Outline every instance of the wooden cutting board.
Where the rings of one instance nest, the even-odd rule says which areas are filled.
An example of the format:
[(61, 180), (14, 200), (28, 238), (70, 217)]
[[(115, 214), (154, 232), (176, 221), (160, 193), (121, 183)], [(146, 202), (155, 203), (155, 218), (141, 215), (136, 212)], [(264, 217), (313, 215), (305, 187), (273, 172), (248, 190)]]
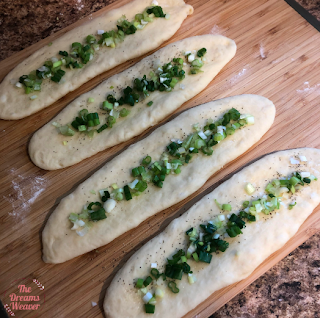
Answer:
[[(141, 139), (157, 127), (150, 129), (140, 136), (103, 152), (72, 167), (57, 171), (44, 171), (33, 165), (28, 157), (27, 148), (30, 138), (34, 132), (46, 123), (78, 95), (90, 89), (106, 78), (136, 63), (139, 59), (132, 60), (96, 78), (43, 111), (19, 121), (0, 121), (1, 153), (0, 191), (1, 203), (0, 220), (1, 224), (0, 239), (0, 296), (4, 303), (8, 303), (8, 297), (2, 294), (13, 281), (35, 278), (45, 286), (45, 302), (42, 307), (40, 317), (103, 317), (102, 307), (105, 291), (116, 272), (142, 244), (165, 228), (172, 219), (178, 216), (242, 166), (272, 151), (298, 147), (320, 147), (320, 132), (318, 128), (320, 113), (317, 108), (320, 92), (319, 58), (320, 48), (320, 34), (282, 0), (189, 0), (195, 10), (194, 14), (186, 20), (173, 38), (163, 45), (191, 36), (210, 33), (222, 34), (235, 40), (239, 48), (235, 57), (203, 92), (182, 106), (176, 113), (196, 105), (216, 99), (243, 93), (260, 94), (272, 100), (277, 108), (276, 120), (271, 129), (256, 146), (209, 179), (201, 189), (187, 199), (147, 220), (136, 229), (126, 233), (112, 243), (63, 264), (51, 265), (43, 263), (41, 259), (41, 232), (48, 217), (62, 198), (109, 160), (133, 142)], [(265, 261), (249, 278), (217, 292), (185, 317), (207, 317), (317, 231), (320, 227), (320, 212), (317, 208), (288, 244)], [(84, 19), (0, 63), (0, 81), (9, 70), (37, 49), (53, 40), (70, 29), (85, 22)], [(121, 0), (92, 15), (97, 16), (106, 10), (123, 5), (128, 0)], [(33, 317), (35, 312), (19, 311), (16, 317)], [(91, 301), (97, 302), (98, 306), (92, 308)]]

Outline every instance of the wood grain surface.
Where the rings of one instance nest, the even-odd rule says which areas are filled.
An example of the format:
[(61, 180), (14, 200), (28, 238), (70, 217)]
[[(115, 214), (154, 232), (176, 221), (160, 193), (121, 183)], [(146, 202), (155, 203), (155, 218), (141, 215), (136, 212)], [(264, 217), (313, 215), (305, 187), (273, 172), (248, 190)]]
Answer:
[[(185, 21), (179, 31), (164, 45), (189, 36), (211, 33), (223, 34), (235, 40), (239, 48), (235, 57), (203, 92), (182, 106), (176, 113), (211, 100), (244, 93), (260, 94), (272, 100), (277, 107), (277, 115), (273, 127), (256, 146), (209, 179), (201, 189), (187, 199), (147, 220), (136, 229), (128, 232), (112, 243), (63, 264), (51, 265), (43, 263), (41, 259), (41, 232), (47, 219), (61, 199), (106, 162), (122, 151), (130, 144), (149, 134), (155, 127), (127, 142), (100, 153), (72, 167), (57, 171), (44, 171), (33, 165), (28, 157), (27, 146), (32, 134), (46, 123), (78, 95), (91, 89), (104, 79), (125, 69), (141, 59), (135, 59), (101, 75), (41, 112), (19, 121), (0, 121), (1, 152), (0, 193), (1, 202), (0, 221), (0, 296), (5, 304), (10, 301), (2, 295), (12, 281), (24, 278), (35, 278), (45, 286), (46, 301), (41, 310), (40, 317), (103, 317), (102, 303), (106, 289), (117, 271), (142, 244), (165, 228), (172, 219), (180, 215), (193, 204), (241, 167), (269, 152), (298, 147), (320, 147), (320, 133), (318, 127), (320, 116), (318, 105), (320, 90), (319, 60), (320, 46), (320, 34), (282, 0), (211, 0), (189, 0), (195, 10), (194, 14)], [(320, 228), (320, 214), (317, 208), (292, 240), (267, 260), (247, 279), (217, 292), (185, 317), (207, 317), (313, 234)], [(9, 70), (31, 53), (77, 25), (84, 23), (84, 19), (0, 63), (0, 81)], [(128, 0), (120, 0), (94, 14), (93, 18), (105, 10), (123, 5)], [(34, 317), (34, 311), (18, 311), (16, 317)], [(91, 301), (98, 302), (98, 306), (92, 308)]]

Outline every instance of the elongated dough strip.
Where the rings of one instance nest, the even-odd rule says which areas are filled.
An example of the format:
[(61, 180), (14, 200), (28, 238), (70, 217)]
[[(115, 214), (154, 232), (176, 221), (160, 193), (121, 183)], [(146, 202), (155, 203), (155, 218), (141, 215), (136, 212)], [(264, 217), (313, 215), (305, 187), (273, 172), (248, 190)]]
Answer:
[[(106, 112), (99, 107), (108, 95), (113, 92), (118, 96), (124, 87), (131, 86), (133, 79), (137, 77), (141, 78), (144, 74), (149, 76), (154, 61), (160, 60), (162, 65), (169, 62), (175, 57), (188, 50), (198, 50), (203, 47), (207, 47), (206, 62), (201, 69), (203, 73), (192, 75), (186, 74), (186, 78), (181, 82), (185, 89), (179, 89), (179, 82), (171, 92), (152, 92), (148, 98), (132, 107), (129, 106), (131, 114), (124, 118), (119, 118), (113, 128), (105, 130), (91, 139), (83, 133), (77, 133), (72, 137), (67, 137), (58, 133), (56, 128), (50, 122), (34, 134), (29, 145), (29, 153), (32, 161), (41, 168), (51, 170), (63, 168), (74, 164), (103, 150), (127, 140), (139, 134), (151, 126), (156, 124), (179, 107), (204, 89), (227, 63), (232, 59), (236, 51), (235, 42), (223, 36), (209, 35), (203, 35), (189, 38), (173, 43), (147, 57), (129, 69), (108, 79), (91, 91), (79, 97), (71, 103), (52, 120), (64, 125), (73, 121), (81, 109), (86, 108), (91, 112), (98, 112), (102, 125), (106, 117)], [(94, 97), (95, 103), (87, 104), (88, 97)], [(150, 108), (146, 104), (150, 101), (154, 101)], [(63, 145), (63, 141), (67, 141), (67, 145)]]
[[(142, 299), (133, 284), (134, 279), (147, 276), (150, 272), (150, 263), (157, 263), (159, 271), (162, 272), (166, 259), (171, 257), (178, 249), (187, 249), (187, 241), (185, 231), (192, 227), (198, 228), (200, 224), (205, 223), (221, 213), (213, 199), (223, 203), (230, 203), (232, 207), (232, 213), (242, 209), (242, 202), (261, 197), (268, 182), (279, 178), (279, 174), (286, 177), (296, 171), (309, 171), (319, 179), (320, 150), (311, 148), (301, 148), (292, 150), (282, 151), (271, 154), (259, 160), (245, 168), (204, 197), (180, 217), (171, 222), (163, 232), (151, 240), (132, 256), (121, 270), (117, 273), (107, 291), (104, 303), (104, 308), (107, 318), (123, 318), (150, 317), (145, 312)], [(279, 249), (296, 233), (302, 224), (320, 202), (320, 179), (304, 187), (294, 195), (294, 200), (298, 204), (290, 211), (287, 206), (293, 201), (289, 200), (269, 216), (264, 215), (259, 221), (246, 224), (242, 234), (234, 238), (228, 238), (229, 247), (224, 253), (214, 254), (210, 264), (192, 261), (188, 261), (197, 281), (191, 286), (185, 276), (181, 281), (177, 281), (180, 290), (179, 294), (174, 294), (166, 287), (162, 287), (165, 292), (164, 299), (157, 301), (155, 313), (152, 317), (158, 318), (166, 317), (175, 318), (182, 317), (202, 302), (217, 290), (239, 281), (249, 276), (266, 258)], [(251, 197), (243, 190), (247, 182), (251, 182), (258, 189)], [(290, 164), (290, 158), (298, 155), (306, 156), (307, 162), (303, 162), (299, 165)]]
[[(99, 247), (108, 243), (127, 231), (138, 226), (142, 222), (153, 215), (181, 201), (200, 188), (214, 173), (249, 149), (266, 133), (274, 121), (275, 107), (271, 101), (258, 95), (240, 95), (207, 103), (184, 112), (173, 120), (155, 130), (152, 134), (141, 141), (133, 145), (109, 162), (83, 183), (72, 193), (63, 199), (50, 217), (43, 231), (43, 258), (45, 262), (60, 263)], [(158, 160), (172, 138), (184, 139), (186, 135), (192, 132), (192, 125), (198, 123), (202, 127), (210, 117), (215, 120), (234, 107), (244, 114), (252, 114), (255, 119), (255, 124), (251, 126), (245, 126), (214, 147), (213, 156), (196, 155), (188, 165), (183, 166), (179, 175), (168, 175), (161, 190), (151, 184), (143, 194), (128, 201), (120, 201), (105, 220), (96, 222), (93, 227), (85, 236), (81, 237), (71, 230), (71, 223), (68, 219), (71, 212), (80, 212), (85, 203), (99, 201), (99, 195), (98, 190), (105, 188), (116, 182), (120, 187), (132, 181), (131, 170), (140, 164), (142, 159), (149, 154), (154, 160)], [(93, 190), (97, 191), (97, 195), (89, 192)]]
[(117, 20), (124, 14), (130, 22), (133, 20), (135, 15), (144, 11), (151, 4), (151, 0), (135, 0), (119, 8), (109, 11), (94, 19), (68, 32), (54, 41), (51, 46), (46, 46), (35, 52), (25, 60), (14, 68), (5, 78), (0, 85), (0, 118), (5, 119), (19, 119), (30, 115), (42, 109), (47, 107), (59, 99), (96, 76), (128, 60), (142, 55), (158, 47), (165, 41), (172, 37), (179, 28), (186, 17), (193, 13), (193, 8), (182, 0), (161, 0), (159, 5), (163, 7), (164, 11), (170, 15), (170, 19), (159, 18), (155, 18), (153, 22), (148, 24), (144, 29), (126, 37), (124, 42), (118, 44), (114, 49), (103, 47), (95, 54), (93, 60), (91, 61), (81, 69), (76, 69), (72, 71), (68, 70), (63, 78), (67, 81), (63, 84), (59, 85), (49, 80), (44, 81), (41, 87), (41, 92), (35, 94), (39, 96), (34, 100), (30, 100), (30, 94), (25, 94), (23, 88), (19, 89), (10, 81), (17, 82), (21, 76), (41, 67), (45, 61), (58, 56), (59, 51), (69, 51), (73, 42), (83, 42), (88, 34), (92, 34), (96, 35), (98, 30), (102, 30), (109, 31), (116, 28)]

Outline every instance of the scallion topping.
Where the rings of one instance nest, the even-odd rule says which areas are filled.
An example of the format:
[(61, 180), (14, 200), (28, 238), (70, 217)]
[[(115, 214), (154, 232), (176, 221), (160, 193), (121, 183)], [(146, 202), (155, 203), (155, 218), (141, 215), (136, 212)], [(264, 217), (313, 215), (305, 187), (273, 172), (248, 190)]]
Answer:
[[(188, 263), (192, 256), (193, 260), (197, 262), (210, 263), (215, 252), (225, 252), (229, 246), (228, 242), (218, 238), (222, 235), (233, 238), (241, 234), (246, 225), (245, 221), (254, 222), (259, 219), (258, 213), (262, 212), (268, 214), (273, 211), (280, 209), (280, 204), (283, 193), (291, 192), (293, 194), (303, 186), (307, 185), (318, 178), (312, 176), (307, 172), (296, 173), (289, 178), (278, 180), (274, 180), (267, 185), (265, 189), (268, 196), (265, 195), (258, 199), (243, 202), (243, 206), (246, 211), (241, 211), (237, 214), (233, 213), (227, 218), (223, 215), (218, 215), (214, 220), (210, 221), (206, 224), (200, 224), (200, 228), (199, 232), (195, 227), (188, 229), (185, 233), (190, 242), (186, 256), (184, 250), (180, 249), (173, 255), (171, 259), (167, 259), (167, 263), (165, 266), (165, 272), (161, 274), (156, 268), (151, 268), (151, 274), (155, 279), (159, 279), (163, 274), (163, 281), (167, 278), (173, 279), (168, 282), (168, 288), (174, 293), (178, 293), (179, 289), (175, 281), (183, 279), (183, 273), (187, 274), (189, 283), (194, 284), (196, 280)], [(155, 305), (156, 301), (155, 297), (163, 298), (164, 294), (163, 291), (157, 288), (154, 297), (150, 292), (144, 291), (146, 294), (143, 298), (144, 302), (150, 304)], [(153, 279), (149, 276), (144, 280), (139, 278), (135, 286), (142, 291), (141, 287), (150, 285)], [(231, 204), (220, 204), (215, 200), (218, 208), (222, 210), (231, 211)], [(288, 205), (289, 211), (296, 205), (296, 201)], [(170, 150), (176, 147), (171, 145)]]
[(138, 288), (142, 288), (143, 286), (143, 284), (144, 280), (139, 278), (136, 283), (136, 287)]
[(152, 159), (151, 158), (150, 156), (146, 156), (142, 161), (142, 164), (146, 166), (150, 164)]
[[(227, 125), (234, 125), (240, 118), (240, 114), (236, 109), (232, 109), (224, 114), (222, 118), (213, 123), (213, 120), (209, 119), (207, 124), (201, 130), (198, 124), (194, 126), (195, 132), (186, 137), (185, 140), (180, 140), (172, 139), (167, 147), (167, 151), (162, 154), (159, 160), (152, 163), (152, 158), (148, 155), (143, 159), (140, 165), (131, 169), (133, 181), (120, 188), (114, 183), (110, 192), (106, 189), (99, 190), (102, 203), (106, 202), (104, 208), (109, 214), (115, 206), (117, 201), (126, 200), (130, 200), (135, 196), (141, 195), (148, 187), (151, 182), (159, 188), (163, 187), (169, 174), (179, 174), (183, 171), (183, 166), (189, 163), (192, 157), (190, 153), (199, 153), (198, 149), (206, 155), (211, 155), (213, 151), (212, 147), (217, 144), (212, 140), (219, 130), (225, 139), (227, 137), (222, 126), (222, 122)], [(173, 260), (168, 261), (170, 266), (167, 267), (169, 278), (176, 279), (188, 270), (187, 265), (179, 266), (175, 265), (179, 262), (184, 263), (193, 255), (194, 260), (199, 261), (200, 250), (190, 248), (186, 255), (176, 255)], [(95, 130), (87, 130), (98, 123), (99, 117), (97, 113), (89, 113), (87, 109), (83, 109), (79, 112), (79, 116), (72, 122), (72, 127), (80, 131), (86, 128), (85, 133), (94, 135)], [(290, 184), (291, 187), (298, 182), (306, 183), (316, 178), (310, 175), (304, 174), (305, 178), (299, 176), (296, 180), (292, 178), (291, 183), (287, 180), (285, 184)], [(229, 228), (230, 236), (238, 235), (240, 226), (231, 219)], [(76, 132), (68, 126), (60, 126), (60, 124), (54, 123), (55, 127), (60, 130), (65, 134), (73, 134)], [(216, 240), (211, 247), (221, 251), (226, 248), (223, 241)], [(208, 235), (214, 234), (215, 227), (209, 224), (201, 226)], [(88, 207), (89, 211), (94, 208), (95, 212), (99, 210), (102, 206), (100, 202), (91, 202)], [(216, 201), (220, 209), (224, 211), (232, 211), (231, 204), (220, 204)], [(105, 213), (99, 212), (92, 215), (95, 221), (105, 218)], [(195, 242), (197, 239), (197, 232), (194, 228), (189, 234), (191, 241)], [(201, 240), (198, 245), (208, 249), (207, 243)], [(247, 215), (243, 217), (250, 221), (254, 221), (254, 216)], [(105, 128), (104, 124), (97, 131), (99, 134)], [(113, 101), (111, 94), (107, 98), (108, 103)], [(255, 208), (262, 209), (260, 204)], [(204, 249), (203, 252), (209, 252), (209, 250)], [(207, 235), (203, 238), (207, 241)], [(219, 217), (225, 218), (223, 214)]]
[(146, 304), (144, 305), (145, 307), (145, 312), (150, 314), (154, 314), (155, 312), (155, 305), (150, 304)]
[(199, 57), (203, 57), (206, 53), (207, 52), (206, 48), (201, 48), (203, 49), (198, 50), (197, 55)]
[(152, 281), (152, 277), (148, 276), (144, 281), (143, 284), (145, 287), (149, 285)]
[[(85, 39), (84, 44), (77, 42), (72, 43), (71, 46), (70, 52), (64, 51), (58, 51), (58, 54), (62, 57), (59, 59), (54, 57), (50, 60), (46, 61), (40, 68), (32, 72), (28, 75), (24, 75), (20, 77), (19, 81), (25, 88), (25, 93), (28, 94), (34, 91), (40, 91), (41, 87), (42, 81), (49, 78), (54, 82), (58, 83), (62, 83), (61, 79), (65, 75), (65, 71), (61, 69), (62, 66), (68, 69), (80, 69), (86, 64), (93, 60), (95, 54), (101, 46), (106, 46), (112, 48), (124, 41), (124, 38), (128, 35), (133, 34), (138, 30), (143, 29), (145, 25), (153, 21), (154, 18), (165, 18), (166, 16), (160, 6), (148, 8), (141, 14), (136, 14), (134, 21), (129, 22), (124, 15), (117, 21), (116, 30), (111, 30), (107, 32), (100, 30), (98, 31), (99, 39), (92, 35), (88, 35)], [(88, 103), (91, 103), (95, 100), (89, 98)], [(50, 42), (48, 46), (53, 45)]]
[(289, 204), (289, 210), (293, 209), (293, 207), (298, 203), (294, 202), (293, 204)]
[(132, 199), (132, 196), (128, 185), (125, 185), (124, 188), (124, 194), (127, 201)]
[(170, 281), (168, 284), (169, 289), (174, 293), (179, 293), (179, 289), (174, 281)]
[(151, 271), (151, 275), (156, 279), (158, 279), (160, 277), (160, 273), (159, 272), (156, 268), (152, 268)]
[(250, 195), (254, 193), (255, 192), (255, 188), (251, 183), (247, 183), (245, 187), (245, 190), (248, 195)]
[[(127, 117), (131, 111), (124, 107), (119, 110), (116, 110), (117, 107), (126, 105), (133, 106), (146, 98), (154, 91), (167, 92), (172, 91), (177, 83), (185, 78), (185, 72), (183, 69), (184, 64), (182, 58), (174, 58), (171, 62), (167, 63), (160, 67), (155, 72), (151, 71), (148, 79), (146, 75), (141, 78), (134, 78), (132, 86), (128, 86), (123, 89), (121, 96), (118, 99), (110, 93), (100, 107), (107, 112), (106, 122), (96, 130), (100, 133), (107, 128), (111, 129), (119, 117)], [(100, 124), (99, 117), (93, 117), (93, 114), (98, 115), (97, 113), (88, 113), (78, 116), (72, 123), (72, 125), (77, 131), (82, 132), (87, 131), (89, 127), (94, 127)], [(213, 139), (206, 145), (207, 136), (201, 131), (201, 140), (196, 140), (196, 149), (201, 149), (204, 154), (208, 155), (212, 155), (212, 151), (211, 147), (216, 143)], [(191, 63), (191, 67), (194, 68), (200, 69), (204, 63), (197, 59)], [(80, 43), (74, 43), (74, 50), (78, 50), (80, 47)], [(88, 103), (94, 103), (94, 98), (93, 97), (88, 98)], [(148, 101), (147, 106), (149, 107), (153, 105), (153, 101)], [(228, 132), (234, 129), (232, 127), (228, 127)], [(179, 151), (185, 151), (183, 147)], [(178, 174), (180, 170), (178, 168), (176, 172)], [(159, 186), (161, 187), (161, 182), (159, 182)], [(222, 136), (219, 140), (223, 140)], [(81, 126), (79, 130), (78, 126)]]

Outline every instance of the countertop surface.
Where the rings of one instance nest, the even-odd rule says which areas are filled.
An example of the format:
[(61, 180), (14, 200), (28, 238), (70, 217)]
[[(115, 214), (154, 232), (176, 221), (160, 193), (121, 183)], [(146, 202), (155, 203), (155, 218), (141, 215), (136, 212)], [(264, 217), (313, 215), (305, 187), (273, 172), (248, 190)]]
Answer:
[[(320, 232), (312, 237), (243, 291), (214, 314), (211, 318), (240, 317), (271, 317), (294, 317), (313, 318), (320, 317)], [(13, 2), (9, 0), (0, 0), (0, 60), (4, 59), (59, 30), (96, 11), (114, 1), (72, 0), (49, 0), (43, 1), (37, 0), (31, 1), (17, 0)], [(304, 7), (320, 21), (320, 1), (310, 0), (298, 0), (298, 3)]]
[(320, 1), (318, 0), (296, 0), (297, 4), (298, 3), (304, 8), (311, 14), (315, 17), (316, 17), (319, 22), (320, 20)]

